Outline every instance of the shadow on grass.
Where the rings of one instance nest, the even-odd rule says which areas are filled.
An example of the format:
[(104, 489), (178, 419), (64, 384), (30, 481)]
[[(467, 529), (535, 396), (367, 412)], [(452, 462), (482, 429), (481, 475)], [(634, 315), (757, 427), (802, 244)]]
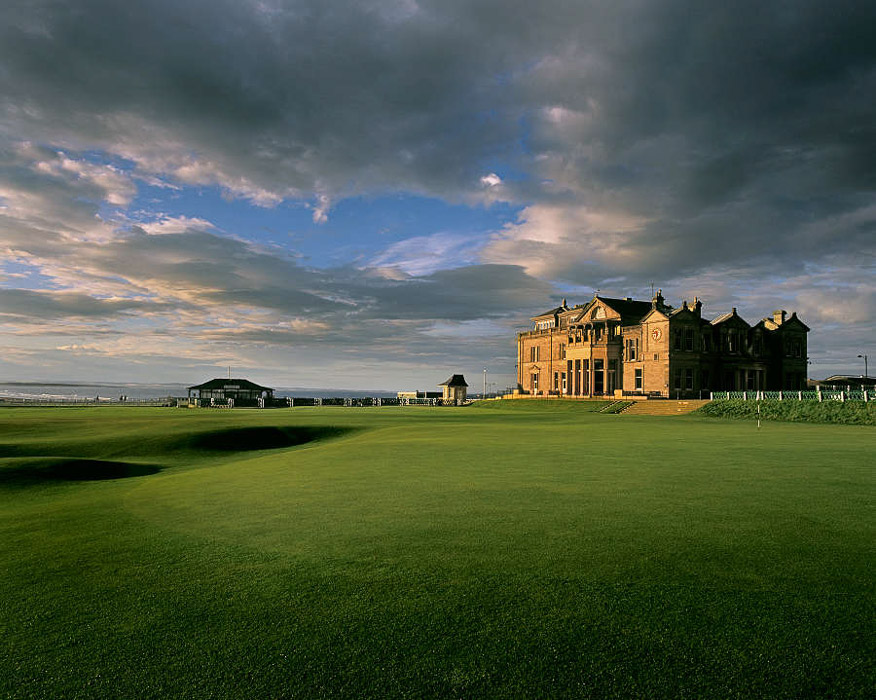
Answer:
[[(106, 449), (106, 445), (13, 445), (0, 445), (0, 457), (13, 457), (10, 464), (0, 466), (0, 486), (12, 487), (63, 482), (84, 482), (146, 476), (159, 473), (164, 467), (152, 464), (88, 458), (88, 447)], [(155, 444), (148, 446), (131, 444), (123, 454), (132, 459), (153, 457), (172, 465), (175, 456), (187, 453), (230, 453), (290, 448), (322, 440), (339, 437), (360, 430), (356, 428), (317, 426), (300, 427), (261, 426), (229, 429), (187, 435), (181, 438), (162, 441), (158, 450)], [(78, 455), (59, 456), (65, 449), (76, 450)], [(58, 450), (53, 457), (45, 454), (50, 450)]]
[(355, 431), (356, 429), (336, 427), (285, 427), (266, 426), (229, 429), (192, 435), (177, 444), (179, 448), (188, 450), (233, 452), (278, 449), (298, 446), (312, 442), (341, 436)]
[(161, 471), (161, 467), (155, 465), (88, 459), (43, 459), (45, 460), (32, 461), (0, 469), (0, 485), (15, 486), (49, 482), (92, 481), (119, 479), (151, 475)]

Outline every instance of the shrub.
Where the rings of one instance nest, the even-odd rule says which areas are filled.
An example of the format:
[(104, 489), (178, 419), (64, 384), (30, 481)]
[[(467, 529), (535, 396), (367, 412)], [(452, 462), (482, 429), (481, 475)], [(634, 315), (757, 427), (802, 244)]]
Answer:
[(748, 401), (732, 399), (730, 400), (716, 400), (704, 405), (696, 413), (711, 417), (755, 420), (757, 416), (757, 408), (759, 403), (761, 419), (766, 420), (864, 425), (876, 425), (876, 402), (848, 401), (844, 402), (832, 400), (819, 402), (790, 400), (780, 401), (776, 400)]

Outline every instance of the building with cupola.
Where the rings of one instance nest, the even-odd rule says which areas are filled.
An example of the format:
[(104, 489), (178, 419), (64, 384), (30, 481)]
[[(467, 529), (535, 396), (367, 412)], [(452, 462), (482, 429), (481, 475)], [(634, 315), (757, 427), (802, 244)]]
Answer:
[(807, 326), (794, 314), (779, 309), (751, 326), (733, 309), (710, 320), (703, 317), (701, 301), (696, 297), (691, 304), (685, 299), (677, 309), (667, 304), (660, 289), (649, 302), (628, 298), (618, 299), (595, 295), (588, 303), (569, 307), (564, 299), (561, 305), (531, 318), (533, 329), (517, 334), (517, 384), (524, 393), (540, 396), (621, 396), (694, 397), (710, 391), (804, 390), (807, 371)]

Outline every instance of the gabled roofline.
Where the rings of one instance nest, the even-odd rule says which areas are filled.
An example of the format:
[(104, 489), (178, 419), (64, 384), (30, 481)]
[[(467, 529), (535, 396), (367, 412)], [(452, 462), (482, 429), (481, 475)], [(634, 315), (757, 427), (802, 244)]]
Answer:
[[(586, 313), (598, 302), (611, 310), (622, 319), (637, 315), (641, 312), (645, 312), (639, 319), (643, 318), (646, 313), (650, 302), (628, 298), (623, 299), (606, 297), (595, 295), (591, 300), (582, 306), (578, 314), (573, 321), (577, 323), (581, 320)], [(634, 311), (629, 307), (640, 306)]]
[(578, 323), (583, 317), (585, 313), (590, 310), (599, 297), (595, 296), (592, 299), (584, 304), (579, 311), (578, 315), (571, 321), (574, 323)]
[(664, 312), (657, 308), (652, 308), (645, 316), (640, 319), (639, 324), (643, 324), (647, 321), (651, 319), (654, 314), (659, 314), (663, 319), (668, 320), (670, 315)]
[(738, 315), (736, 307), (732, 307), (731, 311), (717, 317), (710, 322), (712, 326), (716, 326), (732, 320), (736, 320), (750, 329), (751, 325), (740, 316)]
[(795, 323), (802, 327), (806, 331), (804, 332), (809, 332), (811, 329), (803, 322), (798, 318), (796, 312), (793, 312), (789, 318), (779, 327), (783, 328), (791, 323)]

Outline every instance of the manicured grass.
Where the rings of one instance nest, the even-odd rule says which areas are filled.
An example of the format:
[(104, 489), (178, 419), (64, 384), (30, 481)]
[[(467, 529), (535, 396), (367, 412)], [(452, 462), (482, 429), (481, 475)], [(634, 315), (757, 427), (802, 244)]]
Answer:
[(0, 415), (0, 693), (9, 697), (733, 697), (870, 696), (874, 684), (873, 505), (873, 428), (772, 423), (758, 431), (747, 422), (598, 414), (589, 403), (505, 401), (464, 408), (313, 408), (223, 411), (124, 408), (5, 410)]

